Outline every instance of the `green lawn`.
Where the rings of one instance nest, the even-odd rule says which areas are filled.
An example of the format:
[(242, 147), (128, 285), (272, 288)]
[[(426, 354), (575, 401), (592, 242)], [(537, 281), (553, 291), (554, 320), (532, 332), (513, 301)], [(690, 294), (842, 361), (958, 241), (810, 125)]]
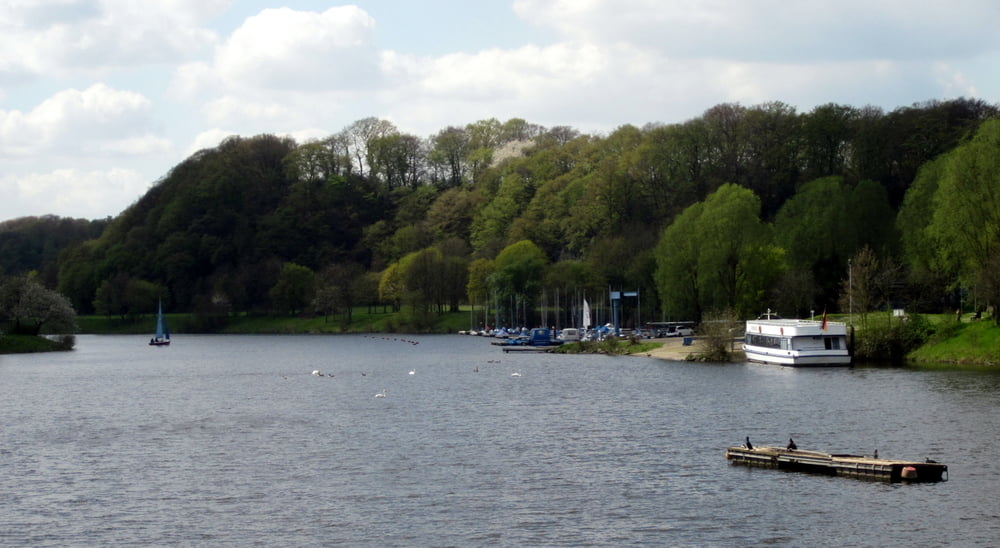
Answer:
[[(470, 315), (467, 310), (452, 313), (434, 314), (426, 326), (414, 327), (408, 309), (398, 313), (386, 312), (370, 312), (365, 308), (356, 308), (348, 325), (343, 315), (323, 317), (255, 315), (237, 315), (225, 317), (207, 317), (190, 314), (166, 314), (165, 317), (172, 333), (282, 334), (359, 333), (454, 333), (469, 328)], [(95, 334), (152, 334), (155, 329), (155, 317), (151, 315), (132, 320), (99, 316), (78, 316), (77, 321), (80, 333)]]
[(909, 355), (910, 359), (917, 362), (941, 362), (959, 364), (971, 364), (1000, 367), (1000, 327), (995, 326), (991, 320), (986, 320), (971, 322), (955, 323), (952, 316), (951, 323), (944, 321), (937, 324), (937, 331), (928, 342)]
[(25, 335), (0, 335), (0, 354), (27, 353), (72, 350), (71, 339), (65, 342), (54, 341), (44, 337)]

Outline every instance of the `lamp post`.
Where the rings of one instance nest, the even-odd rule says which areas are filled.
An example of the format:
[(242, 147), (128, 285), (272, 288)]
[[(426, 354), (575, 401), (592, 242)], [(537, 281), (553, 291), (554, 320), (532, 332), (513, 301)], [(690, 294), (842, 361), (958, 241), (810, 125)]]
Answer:
[(849, 266), (849, 322), (853, 327), (853, 280), (852, 265), (852, 261), (850, 258), (848, 262)]

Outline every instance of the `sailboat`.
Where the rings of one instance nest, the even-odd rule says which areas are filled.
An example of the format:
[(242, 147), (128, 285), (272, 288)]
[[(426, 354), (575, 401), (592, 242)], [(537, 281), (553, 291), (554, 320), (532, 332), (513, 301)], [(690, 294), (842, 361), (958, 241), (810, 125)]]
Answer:
[(149, 345), (154, 346), (166, 346), (170, 344), (170, 333), (162, 312), (162, 302), (158, 302), (158, 309), (155, 337), (150, 340)]

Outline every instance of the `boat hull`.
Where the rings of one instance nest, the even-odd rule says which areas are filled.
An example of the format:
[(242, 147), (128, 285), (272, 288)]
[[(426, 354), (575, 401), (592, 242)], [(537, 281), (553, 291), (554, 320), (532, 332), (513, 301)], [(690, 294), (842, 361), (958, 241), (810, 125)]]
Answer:
[(853, 358), (847, 353), (826, 354), (828, 353), (810, 354), (798, 353), (790, 351), (766, 350), (745, 346), (744, 351), (747, 360), (753, 362), (798, 367), (811, 367), (850, 366)]

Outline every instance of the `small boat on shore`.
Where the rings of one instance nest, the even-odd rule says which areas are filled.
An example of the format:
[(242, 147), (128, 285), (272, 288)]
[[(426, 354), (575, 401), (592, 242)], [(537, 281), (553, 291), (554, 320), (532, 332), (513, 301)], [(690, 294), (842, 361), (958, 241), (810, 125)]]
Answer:
[(850, 365), (852, 360), (849, 349), (846, 324), (838, 322), (829, 322), (825, 320), (820, 321), (793, 319), (765, 319), (747, 321), (743, 348), (748, 361), (789, 366), (841, 366)]
[(757, 447), (735, 446), (726, 448), (726, 458), (733, 464), (788, 470), (879, 481), (898, 482), (932, 482), (947, 481), (947, 466), (928, 459), (924, 462), (914, 461), (880, 459), (874, 456), (836, 454), (771, 446)]

